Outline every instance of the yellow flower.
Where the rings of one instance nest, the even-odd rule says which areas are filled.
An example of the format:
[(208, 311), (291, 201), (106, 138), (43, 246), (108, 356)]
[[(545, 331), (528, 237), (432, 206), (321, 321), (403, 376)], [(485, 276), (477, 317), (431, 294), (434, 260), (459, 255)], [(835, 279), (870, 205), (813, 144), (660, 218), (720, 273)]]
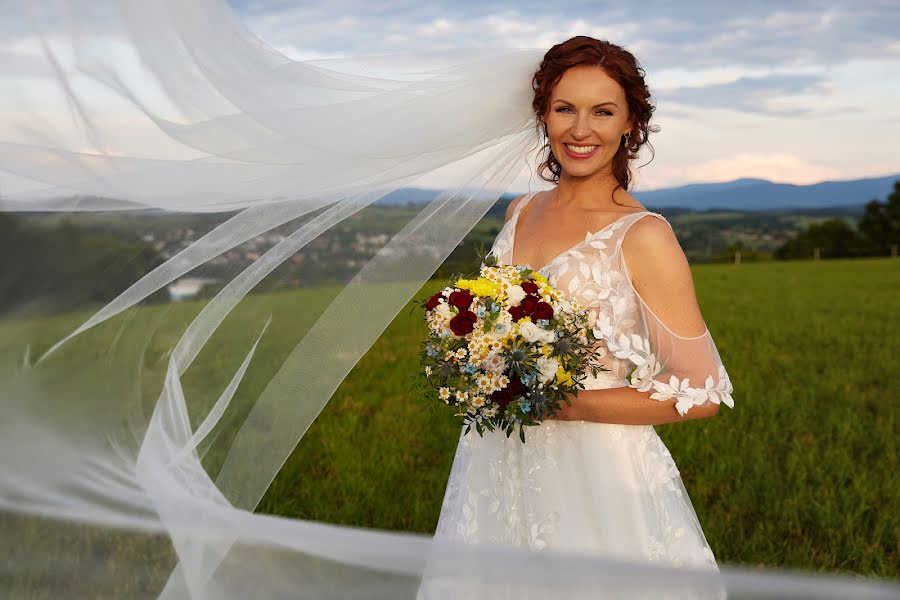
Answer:
[(500, 292), (500, 287), (495, 283), (481, 277), (476, 283), (472, 291), (477, 295), (486, 297), (497, 298)]
[(573, 385), (573, 380), (570, 373), (559, 366), (556, 375), (557, 379), (560, 383), (564, 384)]
[(490, 297), (495, 298), (499, 295), (500, 288), (498, 285), (483, 277), (479, 277), (478, 279), (474, 280), (461, 279), (456, 282), (456, 287), (471, 291), (474, 295), (482, 297)]
[(547, 278), (540, 273), (536, 271), (533, 271), (531, 275), (532, 279), (547, 284), (548, 282)]
[(543, 355), (549, 357), (552, 351), (552, 348), (546, 345), (541, 346), (541, 351)]

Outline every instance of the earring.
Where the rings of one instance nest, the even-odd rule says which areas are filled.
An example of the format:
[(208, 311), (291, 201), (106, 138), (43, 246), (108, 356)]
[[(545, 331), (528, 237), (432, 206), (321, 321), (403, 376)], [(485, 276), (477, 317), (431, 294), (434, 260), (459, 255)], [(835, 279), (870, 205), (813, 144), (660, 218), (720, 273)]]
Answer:
[(624, 133), (625, 142), (628, 143), (630, 140), (632, 134), (630, 133), (632, 132), (628, 132)]

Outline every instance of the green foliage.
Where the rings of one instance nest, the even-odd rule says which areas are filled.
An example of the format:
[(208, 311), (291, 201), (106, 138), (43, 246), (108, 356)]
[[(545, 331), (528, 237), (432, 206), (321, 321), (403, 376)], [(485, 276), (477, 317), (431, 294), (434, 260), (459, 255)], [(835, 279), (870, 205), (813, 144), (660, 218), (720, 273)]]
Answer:
[(844, 258), (866, 256), (882, 256), (889, 255), (894, 247), (900, 244), (900, 180), (894, 183), (894, 189), (884, 203), (872, 199), (866, 206), (864, 215), (860, 219), (856, 229), (851, 228), (844, 219), (833, 218), (810, 226), (804, 231), (778, 248), (774, 254), (781, 259), (813, 258), (818, 248), (820, 258)]
[(894, 183), (894, 189), (883, 205), (875, 199), (866, 204), (865, 214), (860, 220), (858, 227), (860, 231), (866, 239), (868, 253), (874, 255), (885, 255), (889, 253), (892, 245), (900, 244), (900, 180)]
[(781, 259), (794, 259), (813, 258), (815, 249), (819, 248), (819, 258), (843, 258), (860, 256), (864, 254), (864, 239), (842, 219), (830, 219), (823, 222), (811, 225), (808, 229), (793, 239), (788, 241), (776, 251), (776, 256)]
[(112, 235), (74, 226), (64, 221), (52, 228), (36, 227), (23, 222), (16, 216), (0, 212), (0, 291), (0, 311), (11, 313), (16, 306), (30, 313), (60, 312), (87, 303), (106, 303), (114, 298), (136, 280), (163, 262), (152, 248), (137, 242), (126, 242)]
[(735, 262), (737, 253), (740, 252), (740, 262), (757, 262), (769, 260), (773, 258), (772, 254), (768, 252), (750, 248), (740, 241), (728, 245), (711, 256), (708, 262), (718, 263), (729, 262)]

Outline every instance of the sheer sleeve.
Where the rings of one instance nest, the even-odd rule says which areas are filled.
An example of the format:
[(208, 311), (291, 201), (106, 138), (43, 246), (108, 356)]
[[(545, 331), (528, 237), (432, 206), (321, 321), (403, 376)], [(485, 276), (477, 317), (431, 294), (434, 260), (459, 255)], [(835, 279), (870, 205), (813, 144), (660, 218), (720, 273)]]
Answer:
[[(616, 327), (605, 336), (609, 351), (619, 359), (627, 359), (634, 366), (626, 378), (628, 385), (642, 392), (651, 392), (650, 398), (661, 401), (674, 399), (676, 411), (683, 416), (693, 407), (708, 403), (725, 404), (733, 409), (732, 386), (713, 339), (699, 312), (689, 266), (669, 224), (659, 215), (659, 220), (647, 219), (658, 224), (649, 224), (632, 244), (630, 250), (639, 253), (640, 281), (636, 287), (622, 251), (619, 256), (624, 286), (632, 297), (634, 305), (633, 318), (628, 320), (631, 327)], [(701, 335), (685, 336), (675, 332), (697, 331), (702, 323), (703, 331)]]

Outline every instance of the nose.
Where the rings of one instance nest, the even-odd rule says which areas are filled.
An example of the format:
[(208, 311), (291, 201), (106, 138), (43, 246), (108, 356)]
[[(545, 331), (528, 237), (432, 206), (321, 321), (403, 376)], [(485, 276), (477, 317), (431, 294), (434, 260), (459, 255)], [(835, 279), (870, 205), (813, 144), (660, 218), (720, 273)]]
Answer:
[(572, 125), (571, 133), (572, 137), (578, 140), (585, 139), (589, 136), (591, 132), (589, 120), (589, 115), (581, 113), (581, 114), (576, 115), (574, 123)]

